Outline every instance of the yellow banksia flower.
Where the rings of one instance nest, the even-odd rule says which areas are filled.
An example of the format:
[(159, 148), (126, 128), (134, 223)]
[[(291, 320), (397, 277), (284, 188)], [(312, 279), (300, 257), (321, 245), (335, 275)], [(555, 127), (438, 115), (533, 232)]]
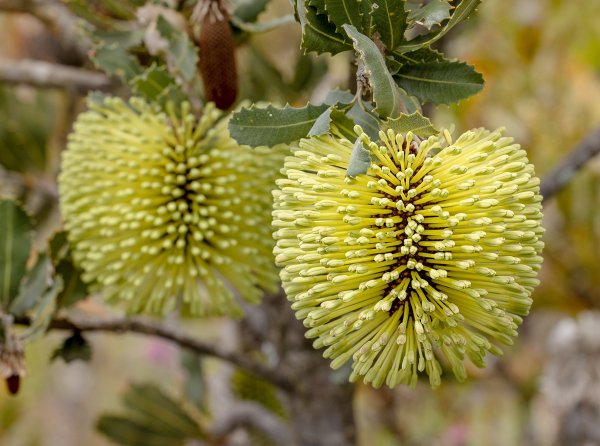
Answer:
[(475, 130), (464, 133), (454, 142), (437, 137), (421, 141), (410, 133), (379, 132), (380, 142), (374, 142), (357, 127), (362, 145), (370, 151), (373, 160), (367, 173), (351, 178), (345, 177), (354, 143), (329, 135), (304, 139), (285, 162), (284, 177), (276, 182), (274, 218), (277, 263), (283, 267), (279, 276), (298, 318), (303, 319), (316, 348), (326, 347), (324, 357), (331, 358), (334, 369), (352, 360), (352, 381), (360, 378), (378, 388), (384, 383), (392, 387), (401, 383), (415, 385), (420, 372), (425, 372), (434, 386), (440, 383), (443, 363), (461, 380), (466, 379), (465, 358), (483, 368), (486, 353), (502, 354), (498, 344), (511, 344), (522, 316), (528, 313), (542, 260), (540, 183), (523, 150), (500, 131)]
[(244, 300), (255, 303), (261, 299), (263, 289), (271, 290), (277, 287), (277, 274), (273, 263), (270, 225), (272, 205), (271, 189), (283, 158), (280, 152), (239, 146), (228, 134), (226, 118), (209, 103), (198, 120), (185, 103), (177, 113), (173, 106), (165, 113), (137, 97), (128, 102), (111, 97), (101, 104), (90, 103), (90, 110), (80, 115), (70, 136), (59, 179), (61, 210), (75, 261), (84, 271), (83, 278), (111, 302), (122, 301), (129, 312), (165, 313), (177, 309), (188, 315), (236, 314), (241, 310), (231, 289), (235, 289)]

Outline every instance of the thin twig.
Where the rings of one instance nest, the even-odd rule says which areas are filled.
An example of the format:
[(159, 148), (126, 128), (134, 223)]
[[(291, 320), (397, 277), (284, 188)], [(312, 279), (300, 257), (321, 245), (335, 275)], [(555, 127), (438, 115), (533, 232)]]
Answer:
[(541, 193), (545, 202), (552, 197), (570, 182), (574, 174), (590, 160), (600, 153), (600, 127), (591, 133), (582, 141), (559, 163), (556, 168), (544, 177), (541, 186)]
[[(236, 353), (224, 350), (217, 346), (200, 341), (196, 338), (158, 323), (138, 318), (131, 318), (119, 317), (107, 319), (87, 319), (71, 317), (57, 317), (50, 322), (49, 329), (69, 330), (80, 332), (91, 332), (98, 331), (102, 332), (123, 333), (127, 332), (143, 334), (157, 337), (168, 340), (182, 347), (201, 355), (211, 356), (226, 361), (246, 370), (259, 377), (269, 381), (283, 390), (292, 390), (294, 386), (292, 382), (278, 371), (250, 359), (246, 356)], [(15, 324), (29, 325), (30, 321), (26, 318), (16, 319)]]
[(25, 84), (43, 88), (59, 88), (73, 90), (82, 93), (92, 90), (100, 90), (105, 91), (110, 89), (112, 84), (109, 78), (105, 75), (99, 72), (62, 65), (39, 61), (29, 60), (16, 60), (0, 59), (0, 83)]

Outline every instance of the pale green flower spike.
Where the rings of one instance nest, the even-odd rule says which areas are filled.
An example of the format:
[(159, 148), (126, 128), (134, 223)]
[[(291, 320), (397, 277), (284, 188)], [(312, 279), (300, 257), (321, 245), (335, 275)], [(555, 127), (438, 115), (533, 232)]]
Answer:
[(498, 344), (511, 344), (522, 316), (528, 313), (542, 260), (541, 199), (538, 179), (523, 150), (499, 131), (475, 130), (464, 133), (454, 144), (446, 131), (444, 149), (439, 138), (433, 137), (421, 142), (411, 134), (380, 133), (380, 142), (374, 143), (357, 127), (363, 146), (369, 149), (375, 159), (368, 172), (353, 179), (344, 177), (354, 143), (328, 135), (303, 140), (285, 162), (284, 179), (278, 179), (274, 214), (276, 263), (284, 267), (279, 276), (298, 318), (303, 319), (316, 348), (326, 347), (324, 357), (331, 358), (333, 369), (352, 359), (352, 381), (361, 378), (374, 386), (408, 384), (414, 387), (420, 372), (426, 372), (433, 386), (440, 385), (441, 362), (452, 369), (458, 380), (466, 379), (465, 355), (476, 365), (483, 368), (486, 352), (501, 354)]
[(90, 103), (90, 110), (80, 115), (70, 136), (59, 179), (61, 209), (75, 261), (84, 271), (83, 278), (111, 302), (123, 302), (128, 311), (134, 313), (145, 312), (162, 314), (179, 308), (183, 314), (196, 315), (240, 314), (240, 309), (228, 284), (249, 302), (258, 302), (262, 295), (261, 289), (276, 290), (277, 274), (272, 260), (271, 215), (271, 191), (283, 158), (280, 152), (239, 146), (228, 134), (226, 119), (209, 103), (200, 119), (195, 118), (186, 103), (177, 114), (173, 108), (166, 114), (140, 99), (123, 100), (112, 97), (101, 104)]

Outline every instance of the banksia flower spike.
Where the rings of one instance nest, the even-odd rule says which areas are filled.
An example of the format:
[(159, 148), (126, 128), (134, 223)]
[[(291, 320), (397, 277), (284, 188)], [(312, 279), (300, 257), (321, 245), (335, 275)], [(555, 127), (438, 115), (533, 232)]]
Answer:
[(447, 143), (437, 136), (421, 141), (410, 133), (379, 132), (380, 142), (374, 142), (357, 127), (361, 144), (370, 151), (373, 161), (367, 173), (351, 178), (345, 176), (354, 143), (329, 135), (302, 140), (292, 156), (285, 158), (284, 178), (277, 181), (279, 188), (275, 193), (274, 232), (276, 261), (283, 268), (279, 276), (298, 318), (303, 319), (316, 348), (325, 347), (324, 356), (332, 359), (332, 367), (337, 368), (351, 359), (353, 368), (351, 380), (361, 379), (377, 387), (382, 385), (415, 384), (420, 372), (426, 372), (432, 385), (439, 385), (443, 363), (461, 380), (466, 378), (465, 357), (482, 368), (486, 353), (501, 354), (498, 344), (511, 344), (522, 316), (528, 313), (542, 260), (541, 198), (538, 179), (523, 150), (499, 131), (475, 130), (464, 133), (453, 144), (445, 131)]
[(209, 103), (199, 120), (191, 114), (189, 105), (184, 104), (178, 114), (173, 108), (167, 114), (139, 99), (131, 99), (128, 103), (114, 97), (101, 104), (90, 104), (91, 109), (79, 116), (65, 152), (59, 182), (62, 213), (75, 260), (84, 270), (83, 280), (92, 283), (110, 302), (123, 301), (130, 312), (166, 313), (177, 308), (188, 315), (214, 315), (237, 313), (239, 309), (228, 283), (248, 302), (258, 302), (264, 289), (276, 289), (277, 275), (272, 261), (270, 235), (271, 191), (281, 158), (276, 152), (239, 146), (228, 134), (226, 119)]

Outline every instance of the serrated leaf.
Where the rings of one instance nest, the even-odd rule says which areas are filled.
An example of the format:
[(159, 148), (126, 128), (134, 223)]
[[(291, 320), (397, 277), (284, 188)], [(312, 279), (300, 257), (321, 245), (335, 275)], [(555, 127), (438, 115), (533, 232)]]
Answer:
[(481, 2), (481, 0), (462, 0), (455, 9), (449, 21), (439, 30), (434, 33), (425, 35), (414, 39), (396, 48), (395, 52), (401, 53), (418, 50), (418, 49), (429, 46), (441, 38), (455, 26), (462, 21), (468, 18)]
[[(361, 126), (364, 132), (373, 140), (379, 139), (378, 132), (379, 134), (379, 120), (369, 112), (363, 109), (359, 104), (355, 104), (346, 115), (349, 118), (356, 124)], [(366, 105), (363, 106), (367, 107)]]
[(334, 105), (339, 103), (344, 104), (349, 104), (353, 102), (354, 98), (354, 94), (350, 93), (349, 91), (345, 90), (334, 89), (328, 93), (323, 103), (329, 105)]
[(372, 20), (371, 33), (378, 32), (381, 40), (389, 51), (394, 50), (403, 40), (403, 36), (406, 29), (406, 21), (407, 15), (404, 8), (404, 0), (362, 0), (371, 4), (371, 14)]
[(353, 131), (354, 124), (351, 119), (346, 117), (345, 113), (350, 109), (350, 105), (342, 106), (333, 105), (328, 108), (319, 116), (310, 130), (307, 136), (316, 136), (330, 133), (335, 130), (343, 136), (348, 137), (352, 139), (356, 136)]
[(301, 48), (306, 52), (314, 51), (319, 54), (326, 53), (330, 53), (334, 55), (340, 52), (352, 49), (352, 45), (345, 40), (344, 36), (337, 33), (335, 27), (327, 20), (327, 16), (317, 13), (317, 9), (307, 3), (307, 0), (296, 0), (296, 8), (302, 31), (302, 35)]
[(52, 285), (51, 272), (51, 260), (47, 254), (41, 254), (33, 268), (27, 272), (24, 279), (21, 284), (18, 296), (12, 302), (9, 308), (9, 312), (15, 316), (23, 316), (25, 312), (32, 308), (41, 297), (45, 290)]
[(344, 25), (344, 29), (352, 40), (355, 49), (364, 67), (365, 74), (368, 79), (373, 91), (373, 99), (376, 105), (375, 110), (380, 116), (390, 117), (394, 117), (399, 115), (402, 109), (400, 93), (396, 84), (386, 65), (385, 60), (375, 43), (368, 37), (362, 34), (352, 25)]
[(116, 44), (101, 44), (96, 47), (92, 53), (91, 58), (96, 67), (108, 74), (120, 77), (128, 81), (142, 73), (143, 69), (137, 60), (129, 54), (121, 47)]
[(362, 25), (362, 15), (360, 7), (360, 1), (354, 0), (322, 0), (324, 7), (326, 13), (329, 21), (334, 24), (338, 32), (343, 33), (342, 26), (345, 24), (349, 24), (354, 26), (358, 29), (360, 29)]
[(32, 244), (32, 225), (28, 215), (17, 203), (11, 200), (0, 200), (0, 309), (7, 310), (11, 303), (18, 293), (20, 284), (26, 272), (26, 266)]
[(417, 50), (409, 52), (403, 53), (396, 53), (392, 54), (392, 58), (399, 63), (404, 64), (411, 64), (415, 65), (421, 63), (427, 63), (432, 62), (441, 61), (445, 60), (444, 55), (440, 52), (436, 50), (429, 47), (424, 47)]
[(91, 347), (84, 337), (79, 332), (75, 332), (64, 341), (52, 354), (51, 359), (52, 360), (59, 358), (63, 359), (67, 363), (77, 360), (88, 361), (91, 359), (92, 353)]
[(38, 300), (31, 314), (31, 323), (23, 337), (30, 341), (36, 340), (45, 333), (51, 321), (56, 309), (57, 297), (63, 287), (63, 282), (61, 277), (55, 277), (52, 285)]
[(449, 18), (450, 18), (450, 14), (451, 6), (447, 0), (430, 0), (429, 2), (423, 5), (408, 6), (412, 4), (407, 3), (407, 8), (409, 12), (408, 17), (408, 22), (419, 22), (421, 25), (430, 30), (434, 26), (438, 25)]
[(196, 76), (198, 59), (197, 49), (185, 31), (177, 29), (161, 16), (159, 16), (156, 23), (156, 27), (162, 37), (168, 41), (169, 46), (165, 54), (168, 66), (173, 73), (179, 75), (184, 80), (189, 82)]
[(484, 82), (481, 74), (468, 64), (456, 61), (442, 61), (415, 65), (404, 65), (394, 77), (400, 86), (410, 94), (416, 96), (423, 102), (431, 102), (435, 104), (448, 104), (461, 100), (479, 92), (483, 87)]
[(279, 144), (288, 144), (307, 136), (319, 116), (329, 107), (325, 104), (321, 105), (308, 104), (302, 108), (295, 108), (288, 106), (280, 109), (270, 105), (265, 108), (243, 108), (238, 112), (234, 113), (229, 122), (229, 130), (231, 135), (238, 143), (254, 147), (261, 146), (273, 146)]
[(113, 30), (105, 31), (94, 29), (89, 32), (89, 36), (95, 41), (108, 45), (113, 44), (117, 45), (125, 50), (141, 45), (145, 33), (145, 29), (141, 28), (133, 28), (135, 29), (119, 30)]
[(429, 119), (418, 113), (411, 114), (402, 114), (400, 117), (386, 120), (383, 127), (394, 130), (397, 133), (405, 134), (409, 131), (416, 135), (426, 137), (439, 134), (439, 130), (434, 127)]
[(346, 171), (346, 177), (355, 177), (359, 175), (367, 173), (368, 170), (372, 162), (370, 153), (363, 145), (360, 137), (358, 137), (355, 142), (352, 151), (348, 167)]

